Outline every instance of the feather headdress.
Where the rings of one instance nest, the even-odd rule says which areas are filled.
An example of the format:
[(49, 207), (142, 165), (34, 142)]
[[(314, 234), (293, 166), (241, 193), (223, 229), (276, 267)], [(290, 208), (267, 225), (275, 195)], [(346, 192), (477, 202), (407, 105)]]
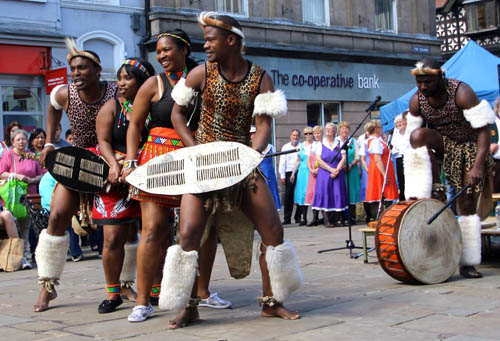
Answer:
[(424, 67), (424, 63), (420, 61), (416, 63), (415, 68), (411, 70), (411, 74), (415, 76), (420, 75), (440, 75), (445, 74), (445, 69), (439, 68), (432, 68), (428, 66)]
[(86, 58), (90, 60), (96, 64), (101, 68), (102, 68), (99, 58), (94, 55), (93, 54), (83, 50), (78, 50), (75, 42), (73, 38), (67, 37), (65, 39), (65, 43), (67, 48), (69, 52), (67, 56), (67, 59), (68, 65), (74, 57), (82, 57)]
[(201, 27), (210, 26), (218, 27), (219, 28), (235, 34), (243, 40), (245, 39), (243, 32), (239, 29), (235, 27), (216, 18), (218, 14), (217, 12), (209, 11), (204, 11), (199, 14), (198, 18), (198, 22)]

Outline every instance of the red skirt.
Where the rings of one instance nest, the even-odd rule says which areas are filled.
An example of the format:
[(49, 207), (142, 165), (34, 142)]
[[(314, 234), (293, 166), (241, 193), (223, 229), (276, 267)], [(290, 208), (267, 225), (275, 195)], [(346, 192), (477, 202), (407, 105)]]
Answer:
[[(137, 221), (141, 216), (141, 212), (139, 204), (128, 197), (128, 191), (112, 191), (108, 193), (104, 192), (94, 194), (92, 214), (92, 222), (97, 225), (119, 225)], [(89, 150), (100, 156), (101, 154), (98, 146), (95, 148), (86, 148)], [(123, 154), (115, 150), (115, 154)]]
[[(155, 157), (184, 147), (183, 142), (174, 129), (161, 127), (158, 127), (151, 129), (146, 143), (139, 157), (138, 164), (142, 165), (151, 159)], [(180, 207), (180, 196), (159, 195), (147, 193), (136, 188), (132, 188), (131, 195), (134, 200), (149, 202), (153, 202), (162, 207), (171, 208)]]

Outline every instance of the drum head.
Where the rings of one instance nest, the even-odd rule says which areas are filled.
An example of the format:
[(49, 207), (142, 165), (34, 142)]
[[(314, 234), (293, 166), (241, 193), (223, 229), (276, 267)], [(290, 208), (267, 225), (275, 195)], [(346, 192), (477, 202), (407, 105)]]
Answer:
[(442, 207), (443, 203), (437, 200), (431, 199), (423, 199), (412, 205), (406, 212), (403, 217), (400, 228), (398, 238), (398, 242), (401, 259), (407, 270), (414, 278), (423, 283), (428, 284), (432, 284), (444, 282), (451, 277), (458, 267), (462, 251), (462, 240), (461, 231), (456, 218), (451, 209), (446, 209), (432, 224), (428, 225), (426, 221)]

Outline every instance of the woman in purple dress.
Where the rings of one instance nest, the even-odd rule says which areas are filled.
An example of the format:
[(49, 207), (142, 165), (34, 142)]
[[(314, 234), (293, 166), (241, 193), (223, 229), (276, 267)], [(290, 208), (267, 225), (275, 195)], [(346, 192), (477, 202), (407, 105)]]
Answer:
[[(347, 158), (343, 150), (336, 158), (336, 156), (341, 146), (337, 140), (335, 140), (336, 128), (332, 122), (325, 125), (325, 137), (320, 148), (316, 149), (317, 159), (319, 166), (313, 203), (313, 209), (322, 210), (324, 218), (324, 225), (328, 228), (337, 226), (337, 222), (341, 221), (342, 212), (348, 208), (348, 198), (343, 167)], [(332, 225), (329, 218), (329, 212), (334, 212), (334, 222)]]

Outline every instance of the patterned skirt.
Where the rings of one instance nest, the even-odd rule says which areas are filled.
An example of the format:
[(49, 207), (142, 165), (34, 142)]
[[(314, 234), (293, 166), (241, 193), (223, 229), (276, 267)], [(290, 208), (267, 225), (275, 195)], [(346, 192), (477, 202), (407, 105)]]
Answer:
[[(150, 132), (147, 140), (139, 157), (138, 164), (142, 165), (153, 158), (184, 147), (183, 142), (174, 129), (161, 127), (154, 127)], [(180, 203), (180, 196), (159, 195), (146, 193), (131, 186), (131, 197), (135, 200), (147, 202), (153, 202), (162, 207), (171, 208), (179, 207)]]
[[(105, 192), (95, 193), (93, 197), (92, 212), (92, 223), (99, 225), (116, 225), (125, 224), (138, 221), (141, 215), (141, 212), (139, 204), (128, 197), (128, 191), (122, 189), (122, 190), (112, 190), (109, 192)], [(98, 146), (95, 148), (87, 148), (99, 156), (102, 155)], [(123, 159), (125, 155), (115, 150), (115, 157), (118, 159)]]

